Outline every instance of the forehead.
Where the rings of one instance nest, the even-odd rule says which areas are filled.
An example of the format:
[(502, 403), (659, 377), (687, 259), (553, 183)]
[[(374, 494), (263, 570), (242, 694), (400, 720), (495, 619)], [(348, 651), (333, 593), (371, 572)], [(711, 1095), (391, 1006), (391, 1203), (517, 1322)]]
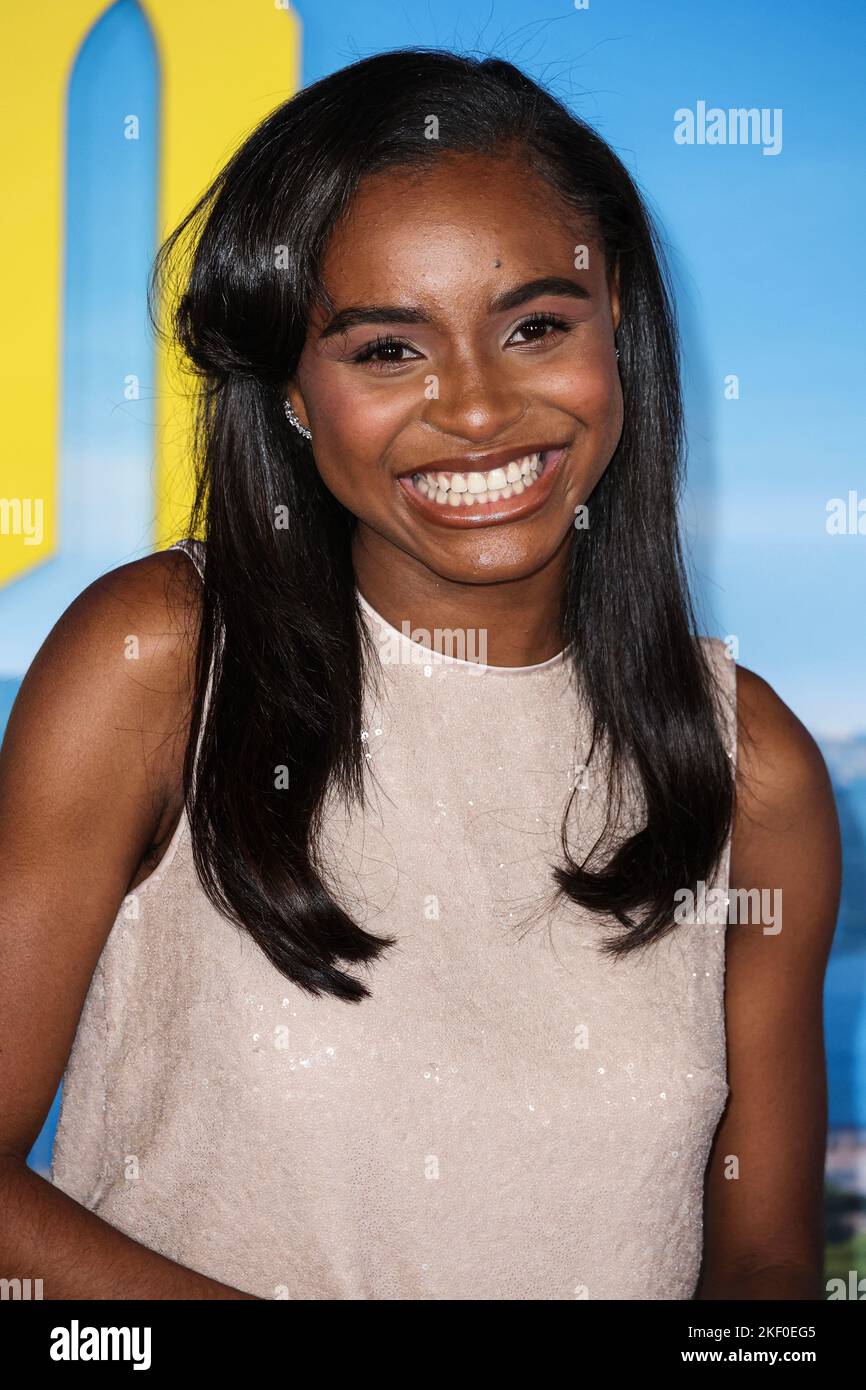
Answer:
[[(326, 247), (321, 269), (326, 292), (336, 306), (383, 296), (386, 290), (404, 289), (408, 293), (443, 299), (486, 290), (492, 281), (497, 286), (544, 273), (574, 274), (576, 246), (598, 246), (592, 222), (567, 205), (555, 190), (517, 154), (504, 157), (447, 152), (421, 169), (382, 171), (365, 178)], [(597, 267), (601, 258), (590, 256)]]

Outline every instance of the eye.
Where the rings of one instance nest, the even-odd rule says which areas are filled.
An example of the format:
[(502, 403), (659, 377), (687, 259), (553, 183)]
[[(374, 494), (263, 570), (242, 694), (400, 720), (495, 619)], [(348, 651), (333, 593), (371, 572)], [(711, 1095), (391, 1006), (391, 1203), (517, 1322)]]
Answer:
[(527, 343), (518, 345), (531, 345), (543, 342), (561, 332), (568, 332), (571, 326), (565, 319), (551, 312), (539, 312), (532, 315), (521, 323), (513, 332), (531, 335)]
[(414, 353), (410, 345), (392, 335), (380, 335), (351, 357), (352, 362), (358, 364), (369, 363), (375, 370), (386, 370), (393, 366), (401, 366), (411, 359), (404, 358), (399, 355), (404, 352)]

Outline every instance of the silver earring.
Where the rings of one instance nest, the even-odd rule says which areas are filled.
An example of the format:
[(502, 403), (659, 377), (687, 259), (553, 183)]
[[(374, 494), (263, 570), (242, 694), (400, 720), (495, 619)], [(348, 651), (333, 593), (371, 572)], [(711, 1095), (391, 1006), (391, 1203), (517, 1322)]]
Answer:
[(619, 360), (620, 356), (620, 352), (619, 348), (616, 348), (616, 359)]
[(298, 432), (308, 441), (312, 438), (311, 431), (304, 426), (297, 416), (288, 400), (284, 400), (284, 409), (287, 419)]

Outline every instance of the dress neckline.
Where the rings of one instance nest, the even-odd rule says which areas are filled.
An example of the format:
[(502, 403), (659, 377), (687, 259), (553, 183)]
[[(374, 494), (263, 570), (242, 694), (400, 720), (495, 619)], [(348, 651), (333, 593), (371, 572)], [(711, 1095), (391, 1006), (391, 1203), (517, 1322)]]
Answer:
[[(415, 641), (388, 622), (369, 602), (356, 586), (357, 599), (362, 611), (386, 633), (392, 644), (399, 643), (402, 656), (399, 660), (411, 665), (445, 665), (480, 673), (504, 676), (526, 676), (555, 669), (565, 664), (569, 651), (569, 645), (550, 658), (542, 662), (524, 666), (508, 666), (486, 665), (481, 661), (462, 658)], [(392, 664), (396, 658), (392, 657), (384, 664)]]

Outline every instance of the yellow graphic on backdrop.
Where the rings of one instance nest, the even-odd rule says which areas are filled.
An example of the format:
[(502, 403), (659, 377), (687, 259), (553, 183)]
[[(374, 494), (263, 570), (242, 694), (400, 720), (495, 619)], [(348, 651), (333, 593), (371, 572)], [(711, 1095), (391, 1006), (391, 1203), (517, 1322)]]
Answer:
[[(0, 278), (7, 331), (0, 347), (0, 398), (4, 431), (0, 491), (3, 514), (14, 526), (16, 501), (22, 518), (41, 500), (41, 536), (34, 528), (35, 543), (0, 544), (0, 585), (20, 576), (56, 551), (58, 538), (61, 353), (65, 227), (64, 152), (68, 82), (78, 52), (93, 26), (111, 6), (103, 0), (63, 0), (63, 4), (7, 6), (3, 9), (0, 44), (5, 127), (15, 138), (7, 143), (4, 197), (6, 220)], [(160, 69), (158, 233), (161, 239), (175, 226), (243, 138), (269, 112), (297, 90), (300, 79), (300, 22), (283, 3), (250, 5), (243, 0), (140, 0), (140, 7), (154, 32)], [(190, 382), (180, 376), (158, 344), (155, 389), (157, 399), (154, 474), (157, 547), (177, 537), (189, 505), (191, 481), (188, 446), (191, 423)], [(146, 285), (141, 286), (143, 314)]]

